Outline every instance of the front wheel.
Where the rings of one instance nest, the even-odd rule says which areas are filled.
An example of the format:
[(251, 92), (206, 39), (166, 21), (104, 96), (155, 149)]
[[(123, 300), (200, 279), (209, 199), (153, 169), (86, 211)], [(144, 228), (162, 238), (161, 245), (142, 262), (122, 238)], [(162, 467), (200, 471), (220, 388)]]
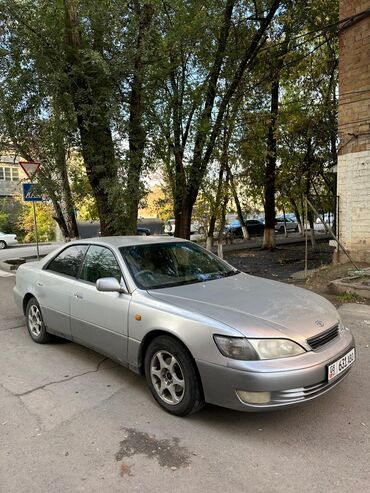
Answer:
[(42, 315), (41, 310), (36, 298), (32, 297), (27, 303), (26, 312), (27, 328), (31, 337), (33, 341), (40, 344), (44, 344), (50, 341), (51, 336), (46, 330)]
[(187, 349), (178, 341), (170, 336), (159, 336), (152, 341), (149, 345), (145, 355), (145, 371), (147, 382), (153, 396), (163, 409), (170, 413), (179, 416), (185, 416), (195, 412), (202, 408), (204, 404), (203, 395), (199, 378), (192, 359)]

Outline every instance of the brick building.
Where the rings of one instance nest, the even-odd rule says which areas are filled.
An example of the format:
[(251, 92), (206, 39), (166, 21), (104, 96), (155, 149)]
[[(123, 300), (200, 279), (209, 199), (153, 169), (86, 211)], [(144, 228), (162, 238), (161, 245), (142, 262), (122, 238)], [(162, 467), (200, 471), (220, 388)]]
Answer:
[(370, 0), (340, 0), (340, 19), (341, 23), (340, 42), (339, 84), (340, 88), (339, 113), (339, 130), (340, 142), (337, 173), (338, 180), (339, 212), (339, 237), (355, 260), (370, 261)]

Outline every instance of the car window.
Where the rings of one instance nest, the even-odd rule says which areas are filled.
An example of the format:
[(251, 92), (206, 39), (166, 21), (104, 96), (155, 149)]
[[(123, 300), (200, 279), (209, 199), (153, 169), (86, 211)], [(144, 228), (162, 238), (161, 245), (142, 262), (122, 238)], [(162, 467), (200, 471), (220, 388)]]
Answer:
[(73, 245), (65, 249), (50, 262), (45, 270), (51, 271), (56, 273), (73, 277), (76, 277), (82, 260), (85, 253), (88, 247), (87, 245)]
[(220, 260), (213, 254), (191, 243), (180, 242), (176, 243), (169, 243), (146, 245), (140, 245), (120, 248), (120, 251), (137, 285), (142, 289), (152, 289), (175, 286), (199, 282), (203, 282), (221, 278), (236, 274), (238, 271)]
[(122, 275), (121, 270), (114, 254), (108, 248), (100, 246), (92, 245), (85, 256), (80, 274), (79, 279), (95, 284), (98, 279), (109, 277), (115, 277), (120, 283)]

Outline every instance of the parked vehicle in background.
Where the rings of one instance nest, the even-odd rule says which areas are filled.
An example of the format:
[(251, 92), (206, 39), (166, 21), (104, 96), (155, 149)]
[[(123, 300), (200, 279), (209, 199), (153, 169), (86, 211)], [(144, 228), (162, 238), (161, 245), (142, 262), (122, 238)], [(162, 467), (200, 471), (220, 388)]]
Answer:
[(8, 234), (1, 232), (0, 233), (0, 249), (4, 249), (10, 246), (13, 246), (18, 244), (18, 242), (15, 234)]
[[(175, 231), (175, 225), (176, 221), (175, 219), (171, 219), (166, 222), (164, 229), (164, 232), (170, 235), (174, 235)], [(191, 225), (191, 234), (199, 234), (203, 235), (205, 232), (205, 228), (197, 222), (192, 222)]]
[[(245, 220), (246, 227), (250, 236), (258, 236), (263, 235), (265, 226), (263, 222), (259, 220), (255, 219)], [(239, 220), (233, 220), (230, 224), (226, 226), (224, 232), (225, 236), (236, 238), (243, 238), (243, 234), (240, 222)]]
[(285, 231), (285, 224), (288, 232), (292, 232), (293, 231), (298, 232), (299, 230), (298, 223), (292, 219), (286, 216), (285, 218), (285, 222), (284, 221), (284, 217), (277, 217), (275, 220), (275, 231), (279, 233), (284, 233)]
[[(243, 411), (261, 411), (279, 409), (306, 402), (331, 390), (348, 374), (355, 360), (355, 343), (350, 330), (343, 325), (335, 308), (329, 301), (310, 291), (242, 273), (210, 252), (189, 241), (163, 237), (121, 237), (117, 236), (78, 241), (64, 245), (40, 261), (25, 263), (17, 269), (14, 293), (17, 305), (26, 317), (28, 332), (35, 343), (44, 344), (55, 334), (97, 351), (138, 373), (145, 375), (148, 386), (154, 398), (163, 409), (175, 415), (183, 416), (201, 409), (205, 402)], [(41, 350), (39, 357), (46, 357)]]
[(136, 234), (139, 236), (149, 236), (151, 234), (151, 230), (148, 228), (138, 227), (136, 231)]

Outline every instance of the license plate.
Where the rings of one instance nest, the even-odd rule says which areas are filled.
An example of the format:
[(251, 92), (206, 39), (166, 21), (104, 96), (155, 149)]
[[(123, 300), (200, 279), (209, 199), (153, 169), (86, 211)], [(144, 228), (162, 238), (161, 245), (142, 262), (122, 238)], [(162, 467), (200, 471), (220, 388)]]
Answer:
[(336, 377), (348, 368), (354, 363), (355, 359), (355, 349), (353, 349), (341, 358), (328, 366), (328, 381), (330, 381)]

